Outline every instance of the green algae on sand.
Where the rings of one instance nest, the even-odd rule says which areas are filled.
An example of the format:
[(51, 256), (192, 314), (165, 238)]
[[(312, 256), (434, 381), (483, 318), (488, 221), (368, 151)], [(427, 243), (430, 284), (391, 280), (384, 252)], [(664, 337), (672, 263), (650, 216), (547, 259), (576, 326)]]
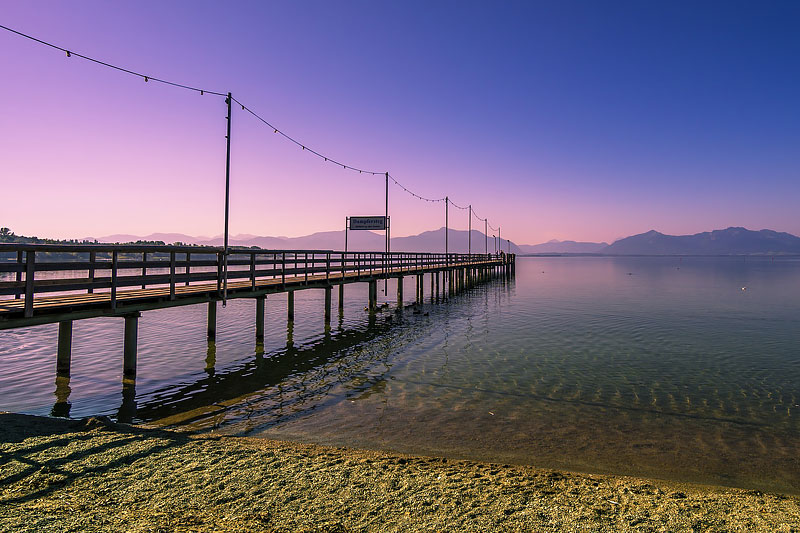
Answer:
[(198, 436), (113, 423), (105, 419), (67, 420), (0, 413), (0, 530), (43, 531), (453, 531), (586, 530), (609, 531), (690, 531), (695, 530), (800, 531), (800, 497), (625, 477), (549, 471), (528, 467), (411, 456), (236, 437)]

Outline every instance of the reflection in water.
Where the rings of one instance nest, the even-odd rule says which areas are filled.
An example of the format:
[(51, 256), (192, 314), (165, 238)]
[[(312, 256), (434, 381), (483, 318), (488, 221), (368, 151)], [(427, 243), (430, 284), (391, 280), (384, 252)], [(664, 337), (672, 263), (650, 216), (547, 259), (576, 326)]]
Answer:
[(286, 336), (286, 350), (288, 351), (294, 348), (294, 321), (292, 320), (287, 321)]
[[(213, 376), (215, 372), (216, 358), (216, 344), (215, 340), (208, 340), (207, 351), (205, 362), (205, 371), (209, 376)], [(262, 346), (262, 353), (263, 351), (263, 343)]]
[(57, 376), (55, 382), (56, 388), (54, 394), (56, 398), (56, 402), (53, 406), (50, 415), (56, 417), (69, 417), (71, 406), (69, 398), (71, 392), (70, 383), (70, 378), (67, 376)]
[[(295, 347), (293, 338), (294, 324), (289, 320), (287, 327), (287, 340), (284, 348), (257, 358), (244, 361), (179, 388), (171, 387), (156, 391), (150, 396), (155, 400), (140, 402), (136, 411), (136, 419), (144, 421), (156, 421), (176, 426), (191, 424), (194, 429), (216, 427), (230, 417), (221, 413), (227, 411), (237, 411), (243, 408), (250, 414), (253, 404), (267, 400), (274, 401), (274, 408), (280, 413), (289, 408), (284, 399), (287, 382), (296, 380), (296, 387), (315, 396), (319, 392), (310, 388), (309, 383), (321, 383), (326, 388), (346, 377), (347, 369), (355, 362), (342, 360), (356, 347), (367, 345), (386, 334), (390, 327), (388, 323), (378, 324), (373, 315), (364, 328), (348, 330), (333, 336), (328, 327), (319, 341), (299, 348)], [(302, 398), (302, 393), (293, 408), (309, 403), (309, 398)], [(214, 414), (211, 420), (205, 420), (208, 414)], [(311, 410), (319, 405), (310, 405)], [(296, 391), (292, 385), (289, 390)]]
[(124, 378), (122, 385), (122, 400), (117, 415), (117, 421), (124, 423), (132, 423), (136, 418), (137, 405), (136, 400), (136, 382), (134, 379)]

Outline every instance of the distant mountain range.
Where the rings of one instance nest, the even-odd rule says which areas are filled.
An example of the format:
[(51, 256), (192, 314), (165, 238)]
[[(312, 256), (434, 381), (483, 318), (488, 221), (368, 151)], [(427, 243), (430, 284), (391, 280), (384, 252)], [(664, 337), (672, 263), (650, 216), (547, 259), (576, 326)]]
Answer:
[[(681, 236), (667, 235), (653, 230), (621, 239), (611, 244), (601, 243), (566, 241), (552, 241), (535, 245), (519, 245), (500, 240), (501, 250), (519, 254), (590, 254), (613, 255), (739, 255), (800, 254), (800, 238), (788, 233), (769, 230), (752, 231), (741, 227), (731, 227), (726, 229)], [(256, 246), (269, 249), (319, 249), (344, 250), (345, 239), (344, 230), (315, 233), (300, 237), (273, 237), (241, 234), (230, 237), (230, 246)], [(391, 238), (391, 250), (403, 252), (443, 252), (445, 238), (445, 227), (416, 235)], [(196, 237), (175, 233), (157, 233), (145, 236), (119, 234), (97, 238), (101, 242), (134, 242), (138, 240), (220, 246), (223, 242), (222, 237)], [(377, 251), (384, 249), (384, 235), (368, 231), (349, 231), (348, 236), (348, 249), (352, 251)], [(450, 252), (466, 253), (468, 249), (468, 231), (449, 229), (448, 234)], [(487, 243), (489, 252), (494, 251), (494, 237), (489, 237), (487, 241), (481, 231), (472, 230), (472, 252), (483, 252)]]
[(545, 243), (534, 245), (520, 245), (519, 247), (525, 254), (572, 254), (601, 253), (604, 248), (608, 247), (608, 243), (578, 242), (569, 240), (565, 241), (552, 240)]
[(739, 255), (800, 254), (800, 238), (788, 233), (769, 230), (752, 231), (742, 227), (730, 227), (726, 229), (681, 236), (666, 235), (653, 230), (619, 240), (603, 249), (601, 253), (611, 255)]
[[(299, 237), (274, 237), (245, 234), (232, 235), (229, 239), (229, 246), (256, 246), (269, 249), (304, 250), (343, 250), (345, 246), (345, 230), (333, 231), (321, 232)], [(107, 243), (123, 243), (141, 241), (161, 241), (169, 243), (181, 242), (187, 244), (218, 246), (223, 244), (223, 236), (207, 237), (194, 237), (189, 235), (176, 233), (156, 233), (144, 236), (126, 234), (116, 234), (96, 238), (97, 241)], [(400, 252), (443, 252), (445, 243), (445, 227), (436, 230), (428, 231), (417, 235), (402, 237), (392, 237), (390, 250)], [(348, 231), (347, 248), (351, 251), (382, 251), (385, 246), (385, 238), (383, 234), (370, 231)], [(447, 237), (449, 251), (453, 253), (467, 253), (469, 248), (469, 231), (449, 229)], [(488, 248), (489, 253), (495, 250), (495, 240), (492, 236), (486, 239), (481, 231), (473, 230), (471, 236), (473, 253), (481, 253)], [(519, 254), (526, 253), (513, 243), (509, 244), (506, 239), (501, 239), (498, 244), (503, 251)], [(95, 237), (86, 238), (92, 242)]]

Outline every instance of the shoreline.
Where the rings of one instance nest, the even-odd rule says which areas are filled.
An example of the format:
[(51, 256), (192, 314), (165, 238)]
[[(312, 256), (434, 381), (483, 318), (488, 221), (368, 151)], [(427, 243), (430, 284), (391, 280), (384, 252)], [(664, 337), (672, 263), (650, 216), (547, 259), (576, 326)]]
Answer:
[(198, 435), (112, 423), (106, 419), (73, 420), (0, 413), (0, 529), (36, 531), (122, 530), (237, 531), (361, 531), (441, 530), (466, 531), (509, 530), (594, 531), (727, 530), (800, 531), (800, 496), (764, 493), (759, 491), (612, 475), (583, 474), (522, 466), (449, 459), (241, 437)]

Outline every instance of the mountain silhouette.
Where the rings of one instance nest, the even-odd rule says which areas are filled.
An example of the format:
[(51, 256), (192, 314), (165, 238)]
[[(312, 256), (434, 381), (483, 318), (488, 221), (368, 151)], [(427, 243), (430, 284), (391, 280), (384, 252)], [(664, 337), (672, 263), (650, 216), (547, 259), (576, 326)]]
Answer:
[[(299, 237), (279, 237), (244, 235), (234, 235), (229, 238), (229, 246), (256, 246), (267, 249), (302, 250), (331, 250), (340, 251), (345, 249), (345, 230), (321, 232)], [(436, 230), (428, 231), (416, 235), (401, 237), (392, 237), (390, 250), (398, 252), (422, 252), (443, 253), (445, 249), (445, 227)], [(98, 242), (109, 243), (134, 242), (138, 240), (151, 241), (162, 241), (168, 244), (179, 242), (199, 245), (220, 246), (224, 243), (222, 236), (210, 237), (195, 237), (178, 233), (157, 233), (144, 236), (117, 234), (97, 238)], [(385, 234), (368, 231), (348, 231), (348, 251), (383, 251), (385, 247)], [(469, 248), (469, 231), (448, 229), (448, 250), (452, 253), (467, 253)], [(495, 239), (491, 236), (485, 239), (484, 234), (477, 230), (472, 230), (472, 253), (482, 253), (487, 250), (491, 253), (495, 251)], [(509, 244), (506, 239), (500, 239), (497, 244), (503, 251), (520, 254), (522, 250), (513, 243)]]
[[(535, 245), (518, 245), (503, 239), (499, 241), (499, 249), (518, 254), (579, 254), (626, 255), (741, 255), (800, 254), (800, 238), (789, 233), (766, 230), (755, 231), (740, 227), (730, 227), (725, 229), (680, 236), (664, 234), (654, 230), (617, 240), (613, 244), (555, 240)], [(266, 249), (301, 250), (345, 250), (345, 230), (320, 232), (300, 237), (277, 237), (242, 234), (230, 236), (230, 246), (256, 246)], [(398, 252), (443, 252), (445, 247), (445, 227), (415, 235), (391, 238), (391, 250)], [(222, 236), (208, 237), (195, 237), (178, 233), (156, 233), (145, 236), (118, 234), (97, 238), (99, 242), (110, 243), (134, 242), (138, 240), (220, 246), (224, 243)], [(370, 231), (348, 231), (348, 251), (383, 251), (385, 246), (384, 234)], [(448, 229), (449, 252), (466, 254), (469, 244), (467, 231)], [(491, 235), (486, 240), (482, 231), (472, 230), (472, 253), (495, 252), (495, 240)]]
[(519, 246), (523, 253), (530, 254), (555, 253), (560, 254), (566, 253), (571, 254), (601, 253), (603, 249), (609, 246), (606, 242), (599, 243), (587, 242), (579, 242), (568, 240), (564, 241), (552, 240), (545, 243), (534, 245), (521, 245)]
[(800, 254), (800, 238), (789, 233), (766, 230), (755, 231), (740, 227), (730, 227), (726, 229), (681, 236), (666, 235), (654, 230), (618, 240), (602, 250), (601, 253), (611, 255), (709, 255)]

